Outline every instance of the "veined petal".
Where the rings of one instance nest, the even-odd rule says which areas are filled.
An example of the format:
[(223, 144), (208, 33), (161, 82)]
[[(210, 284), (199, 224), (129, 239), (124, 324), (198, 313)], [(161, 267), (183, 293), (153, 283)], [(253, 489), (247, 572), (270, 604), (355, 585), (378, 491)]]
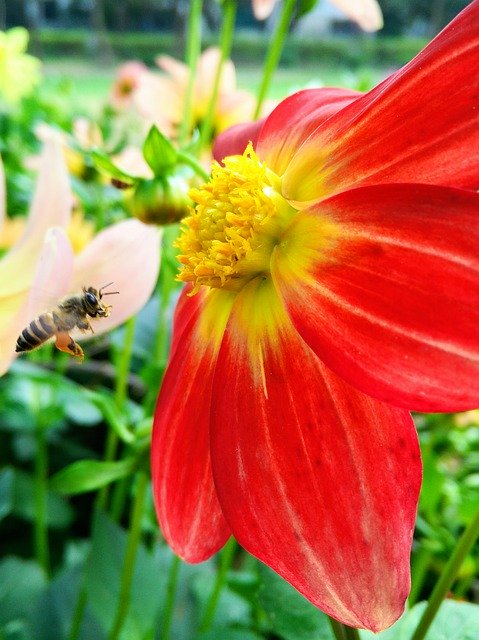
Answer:
[[(362, 94), (353, 90), (338, 88), (319, 88), (300, 91), (287, 98), (280, 103), (267, 119), (260, 133), (256, 150), (259, 157), (278, 175), (282, 175), (297, 150), (313, 131), (338, 111), (353, 102)], [(316, 157), (316, 161), (320, 162), (319, 152)]]
[(192, 297), (188, 297), (189, 289), (184, 289), (176, 310), (172, 350), (155, 411), (151, 459), (154, 497), (158, 519), (166, 539), (176, 553), (189, 562), (199, 562), (208, 558), (222, 547), (231, 534), (222, 514), (211, 473), (209, 434), (212, 380), (219, 346), (231, 304), (230, 295), (217, 291), (207, 295), (202, 291)]
[[(217, 47), (208, 47), (201, 55), (198, 62), (196, 87), (200, 101), (204, 102), (207, 109), (208, 104), (213, 88), (216, 74), (221, 58), (221, 50)], [(219, 94), (231, 92), (236, 90), (236, 74), (234, 65), (231, 60), (225, 60), (222, 67), (219, 89)]]
[(322, 610), (346, 624), (378, 631), (391, 625), (401, 614), (409, 588), (409, 556), (422, 468), (415, 429), (409, 414), (361, 394), (327, 369), (301, 339), (292, 326), (270, 282), (258, 279), (245, 287), (236, 300), (218, 357), (213, 387), (211, 445), (213, 475), (222, 509), (236, 539), (250, 552), (275, 570)]
[[(95, 334), (103, 333), (121, 324), (127, 319), (137, 313), (146, 303), (150, 297), (156, 284), (160, 261), (161, 232), (156, 228), (132, 219), (115, 224), (100, 232), (75, 259), (71, 289), (72, 293), (81, 291), (82, 287), (92, 286), (98, 289), (112, 281), (115, 285), (109, 290), (116, 290), (120, 293), (108, 299), (108, 303), (112, 305), (111, 316), (100, 319), (94, 326)], [(91, 337), (90, 335), (73, 333), (79, 338)]]
[(47, 232), (41, 252), (37, 261), (29, 290), (1, 299), (0, 310), (0, 375), (4, 374), (15, 357), (15, 344), (18, 336), (31, 320), (41, 313), (50, 310), (67, 291), (73, 268), (73, 253), (68, 239), (62, 228), (52, 228)]
[(213, 156), (219, 163), (226, 157), (232, 155), (242, 155), (250, 141), (255, 146), (261, 129), (264, 124), (265, 120), (264, 118), (257, 121), (240, 124), (232, 126), (215, 138), (213, 149)]
[(395, 405), (420, 411), (459, 411), (477, 407), (479, 402), (479, 193), (427, 185), (383, 185), (357, 189), (342, 193), (300, 213), (291, 224), (273, 258), (273, 275), (295, 326), (312, 349), (336, 373), (365, 393)]
[(66, 228), (70, 221), (73, 204), (73, 195), (70, 187), (69, 176), (64, 153), (60, 144), (50, 138), (44, 145), (40, 160), (40, 167), (34, 195), (30, 209), (27, 226), (24, 235), (20, 240), (18, 246), (43, 239), (44, 234), (48, 228), (56, 226)]
[(67, 169), (61, 148), (51, 140), (45, 144), (41, 159), (41, 164), (27, 225), (22, 236), (15, 246), (0, 260), (0, 299), (16, 295), (24, 295), (31, 287), (37, 263), (47, 231), (52, 227), (56, 226), (66, 228), (70, 219), (72, 203), (72, 194), (70, 189)]
[(266, 162), (269, 168), (279, 175), (285, 171), (291, 158), (300, 146), (317, 127), (340, 109), (346, 106), (362, 94), (348, 89), (334, 88), (320, 88), (300, 91), (282, 101), (266, 119), (234, 126), (216, 137), (213, 155), (219, 161), (229, 155), (242, 154), (249, 141), (252, 142), (260, 159)]
[(6, 213), (6, 200), (5, 177), (3, 163), (0, 155), (0, 236), (1, 236), (3, 228), (4, 221)]
[(479, 1), (475, 0), (407, 65), (364, 96), (343, 109), (316, 130), (296, 154), (287, 169), (283, 181), (283, 195), (294, 202), (311, 203), (325, 196), (355, 186), (375, 183), (408, 182), (437, 184), (475, 189), (479, 188), (479, 27)]

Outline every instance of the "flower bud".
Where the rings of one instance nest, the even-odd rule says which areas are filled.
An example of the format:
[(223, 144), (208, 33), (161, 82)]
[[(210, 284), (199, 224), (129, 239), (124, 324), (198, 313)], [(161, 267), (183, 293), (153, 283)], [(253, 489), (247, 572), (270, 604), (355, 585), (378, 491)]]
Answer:
[(194, 175), (188, 170), (177, 171), (173, 173), (149, 179), (143, 179), (139, 181), (129, 201), (130, 210), (135, 217), (145, 223), (163, 225), (178, 222), (189, 213), (189, 208), (193, 204), (188, 195), (190, 189), (197, 181)]

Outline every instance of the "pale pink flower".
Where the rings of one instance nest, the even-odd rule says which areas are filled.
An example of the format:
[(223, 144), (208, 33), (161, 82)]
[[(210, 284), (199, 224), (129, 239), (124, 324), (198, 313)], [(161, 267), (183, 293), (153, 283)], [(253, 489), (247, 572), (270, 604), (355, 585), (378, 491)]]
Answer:
[[(152, 72), (141, 75), (138, 88), (134, 95), (134, 100), (139, 112), (148, 122), (156, 124), (165, 135), (175, 137), (182, 119), (188, 82), (189, 68), (183, 63), (169, 56), (158, 56), (156, 62), (166, 75), (162, 75)], [(218, 134), (233, 125), (250, 119), (254, 109), (255, 99), (248, 91), (237, 89), (235, 68), (232, 60), (226, 60), (223, 65), (213, 124), (214, 133)], [(212, 47), (205, 50), (199, 58), (193, 91), (192, 111), (192, 127), (197, 127), (206, 116), (208, 110), (216, 73), (220, 60), (220, 49)]]
[(121, 65), (118, 70), (110, 95), (110, 103), (118, 109), (126, 109), (131, 105), (133, 93), (137, 89), (140, 79), (144, 73), (148, 71), (147, 67), (142, 62), (135, 60), (130, 60)]
[[(383, 25), (382, 13), (377, 0), (330, 0), (331, 3), (335, 5), (342, 11), (352, 20), (356, 22), (364, 31), (375, 31), (380, 29)], [(253, 13), (258, 20), (264, 20), (270, 16), (278, 0), (252, 0)]]
[[(5, 373), (15, 356), (15, 343), (20, 332), (37, 315), (50, 309), (65, 295), (81, 291), (83, 286), (100, 287), (112, 281), (120, 293), (111, 300), (113, 306), (111, 316), (92, 323), (96, 334), (103, 333), (119, 325), (140, 310), (150, 297), (157, 279), (160, 255), (160, 232), (135, 220), (129, 220), (118, 223), (98, 233), (79, 254), (75, 256), (66, 232), (70, 219), (73, 200), (64, 156), (58, 143), (50, 141), (45, 144), (35, 192), (25, 230), (19, 241), (0, 261), (0, 375)], [(0, 181), (0, 223), (5, 214), (4, 184)], [(74, 335), (75, 339), (91, 337), (87, 334)]]

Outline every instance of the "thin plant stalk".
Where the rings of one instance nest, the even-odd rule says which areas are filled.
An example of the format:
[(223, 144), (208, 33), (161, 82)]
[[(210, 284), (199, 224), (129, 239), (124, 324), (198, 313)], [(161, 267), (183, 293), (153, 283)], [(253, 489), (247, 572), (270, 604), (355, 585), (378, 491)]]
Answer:
[(278, 65), (288, 32), (294, 10), (297, 4), (296, 0), (285, 0), (282, 6), (282, 10), (270, 43), (263, 68), (263, 74), (257, 97), (256, 107), (252, 119), (256, 119), (260, 116), (263, 104), (272, 80), (273, 75)]
[(437, 582), (429, 599), (427, 606), (411, 639), (412, 640), (423, 640), (439, 609), (442, 602), (446, 596), (455, 580), (464, 560), (479, 536), (479, 509), (474, 517), (466, 528), (459, 540), (442, 573)]
[(220, 555), (220, 566), (217, 572), (213, 589), (206, 604), (199, 628), (199, 632), (205, 632), (211, 628), (221, 592), (222, 589), (225, 585), (227, 574), (231, 566), (236, 548), (236, 541), (231, 537), (223, 549)]
[[(118, 409), (122, 410), (126, 402), (128, 386), (128, 379), (132, 356), (136, 321), (135, 315), (127, 321), (125, 328), (125, 337), (123, 347), (120, 351), (120, 355), (117, 364), (117, 371), (115, 387), (115, 402)], [(107, 434), (104, 457), (104, 461), (113, 461), (117, 455), (119, 444), (119, 439), (118, 435), (113, 429), (109, 429)], [(96, 500), (96, 508), (103, 510), (106, 508), (109, 492), (109, 486), (105, 486), (98, 492)]]
[(202, 124), (200, 132), (200, 141), (198, 146), (200, 150), (210, 141), (213, 131), (213, 124), (215, 111), (218, 97), (221, 78), (225, 61), (229, 58), (231, 51), (233, 40), (236, 16), (237, 3), (236, 0), (224, 0), (223, 5), (223, 18), (219, 41), (220, 53), (220, 59), (217, 67), (213, 85), (212, 93), (210, 97), (207, 113)]
[(335, 640), (360, 640), (360, 638), (358, 630), (343, 624), (333, 618), (328, 616), (329, 622), (335, 638)]
[(345, 640), (344, 630), (344, 626), (336, 620), (335, 619), (328, 616), (329, 622), (334, 635), (335, 640)]
[(35, 519), (34, 522), (34, 541), (35, 555), (38, 563), (42, 568), (47, 576), (50, 574), (50, 558), (48, 538), (47, 503), (48, 463), (48, 454), (46, 434), (46, 429), (39, 415), (35, 432), (36, 448), (35, 463), (34, 486)]
[(170, 567), (166, 592), (165, 608), (161, 628), (161, 640), (170, 640), (171, 627), (173, 619), (174, 610), (178, 581), (179, 571), (181, 564), (181, 560), (178, 556), (174, 555)]
[(141, 538), (141, 526), (149, 481), (147, 474), (141, 471), (137, 475), (137, 482), (131, 516), (130, 527), (126, 549), (120, 585), (120, 590), (116, 615), (108, 640), (117, 640), (120, 635), (129, 610), (131, 594), (131, 589), (134, 573), (135, 562)]
[(68, 640), (77, 640), (80, 631), (81, 625), (83, 619), (84, 613), (87, 603), (87, 592), (83, 584), (80, 589), (73, 614), (70, 629)]
[(343, 626), (344, 632), (344, 636), (345, 640), (360, 640), (360, 637), (358, 629), (344, 625)]
[(179, 138), (180, 146), (185, 143), (192, 128), (192, 120), (193, 92), (195, 80), (197, 64), (201, 49), (201, 21), (203, 4), (203, 0), (191, 0), (188, 20), (186, 50), (186, 61), (189, 71), (188, 81), (183, 106), (183, 116), (179, 133)]

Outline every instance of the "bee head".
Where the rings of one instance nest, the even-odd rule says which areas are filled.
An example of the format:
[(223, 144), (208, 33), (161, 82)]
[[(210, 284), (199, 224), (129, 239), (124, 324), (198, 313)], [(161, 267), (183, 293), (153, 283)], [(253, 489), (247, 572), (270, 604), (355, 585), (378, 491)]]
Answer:
[(116, 294), (120, 292), (116, 292), (103, 293), (104, 289), (112, 284), (111, 282), (98, 290), (93, 287), (83, 288), (83, 300), (86, 313), (92, 317), (109, 317), (111, 306), (109, 305), (105, 305), (102, 301), (102, 297), (105, 295)]

